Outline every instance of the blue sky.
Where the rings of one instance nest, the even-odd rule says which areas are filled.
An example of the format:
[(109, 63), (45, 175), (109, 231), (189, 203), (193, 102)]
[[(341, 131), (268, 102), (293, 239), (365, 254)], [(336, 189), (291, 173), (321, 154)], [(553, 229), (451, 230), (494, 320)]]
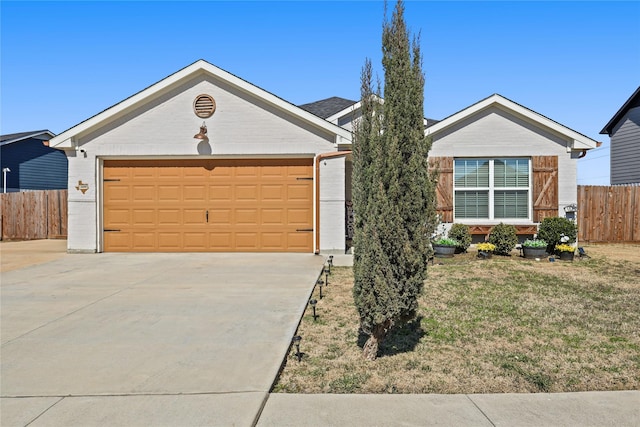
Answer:
[[(380, 77), (381, 39), (384, 3), (379, 1), (295, 1), (281, 2), (263, 1), (127, 2), (123, 1), (63, 2), (0, 1), (1, 24), (0, 127), (1, 134), (40, 129), (62, 132), (201, 58), (293, 103), (301, 104), (333, 96), (358, 99), (360, 71), (366, 57), (371, 59)], [(579, 161), (578, 184), (609, 185), (609, 137), (598, 133), (640, 84), (640, 1), (588, 1), (552, 2), (406, 1), (406, 22), (413, 33), (420, 32), (425, 80), (425, 116), (440, 120), (496, 92), (604, 144)]]

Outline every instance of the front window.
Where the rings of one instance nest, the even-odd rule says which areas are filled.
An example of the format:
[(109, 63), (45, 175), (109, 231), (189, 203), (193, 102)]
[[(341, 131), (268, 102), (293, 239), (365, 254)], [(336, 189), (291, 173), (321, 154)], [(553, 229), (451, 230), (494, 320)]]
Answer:
[(454, 166), (454, 215), (456, 219), (478, 219), (493, 220), (530, 219), (530, 160), (525, 158), (485, 159), (473, 159), (455, 159)]

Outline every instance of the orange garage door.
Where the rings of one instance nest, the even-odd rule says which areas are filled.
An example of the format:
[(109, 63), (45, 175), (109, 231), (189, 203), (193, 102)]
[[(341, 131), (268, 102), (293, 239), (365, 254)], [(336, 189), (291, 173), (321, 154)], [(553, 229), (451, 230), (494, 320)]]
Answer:
[(313, 252), (313, 201), (312, 159), (283, 159), (273, 160), (239, 159), (235, 160), (168, 160), (104, 161), (104, 207), (103, 211), (104, 237), (104, 251), (133, 252)]

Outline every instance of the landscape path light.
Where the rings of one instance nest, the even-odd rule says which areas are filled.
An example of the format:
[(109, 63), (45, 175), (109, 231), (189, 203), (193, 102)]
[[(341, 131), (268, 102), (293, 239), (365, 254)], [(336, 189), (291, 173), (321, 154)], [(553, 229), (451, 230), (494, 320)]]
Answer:
[(317, 318), (316, 311), (316, 305), (318, 301), (315, 299), (311, 299), (309, 302), (309, 303), (312, 307), (313, 311), (313, 318), (315, 322)]
[(318, 287), (319, 285), (319, 296), (321, 300), (323, 297), (322, 288), (324, 284), (324, 281), (322, 279), (318, 279), (317, 282)]
[(333, 265), (333, 255), (329, 255), (327, 263), (328, 263), (329, 269), (329, 273), (331, 273), (331, 268)]
[(300, 352), (300, 344), (302, 337), (298, 335), (295, 335), (292, 340), (296, 348), (296, 355), (298, 359), (299, 363), (301, 361), (302, 355)]
[(325, 285), (328, 286), (329, 284), (328, 277), (329, 273), (329, 269), (328, 268), (324, 268), (325, 278)]

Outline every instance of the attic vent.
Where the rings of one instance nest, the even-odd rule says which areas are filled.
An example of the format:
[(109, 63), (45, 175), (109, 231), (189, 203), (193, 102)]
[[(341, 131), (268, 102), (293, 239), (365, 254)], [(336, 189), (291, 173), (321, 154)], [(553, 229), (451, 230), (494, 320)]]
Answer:
[(203, 94), (196, 97), (193, 106), (195, 114), (200, 118), (207, 118), (211, 117), (214, 113), (216, 109), (216, 105), (215, 101), (212, 96)]

